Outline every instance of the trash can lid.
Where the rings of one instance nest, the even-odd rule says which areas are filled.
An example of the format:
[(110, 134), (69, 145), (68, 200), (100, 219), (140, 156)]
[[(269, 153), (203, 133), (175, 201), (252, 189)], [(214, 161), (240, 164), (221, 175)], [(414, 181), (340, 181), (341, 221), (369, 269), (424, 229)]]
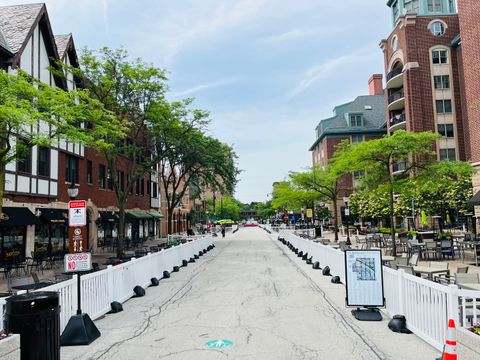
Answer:
[(23, 314), (41, 311), (56, 308), (59, 304), (59, 294), (56, 292), (39, 291), (41, 292), (35, 292), (18, 295), (11, 296), (6, 299), (6, 312), (10, 314)]

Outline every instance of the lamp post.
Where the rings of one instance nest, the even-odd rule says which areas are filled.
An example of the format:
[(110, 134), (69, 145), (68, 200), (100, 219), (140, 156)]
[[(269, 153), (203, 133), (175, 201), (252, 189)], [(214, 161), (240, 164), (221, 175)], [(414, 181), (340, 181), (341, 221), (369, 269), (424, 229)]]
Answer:
[(350, 211), (348, 206), (349, 198), (350, 197), (346, 196), (342, 198), (344, 202), (346, 207), (345, 208), (345, 214), (347, 218), (347, 238), (346, 245), (350, 246), (351, 244), (349, 231), (350, 217)]

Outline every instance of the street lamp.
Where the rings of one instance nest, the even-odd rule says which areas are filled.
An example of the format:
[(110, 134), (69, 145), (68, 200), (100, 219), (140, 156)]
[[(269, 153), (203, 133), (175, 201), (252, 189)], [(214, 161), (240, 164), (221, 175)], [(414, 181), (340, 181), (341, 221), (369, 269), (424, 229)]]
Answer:
[(67, 190), (69, 196), (71, 200), (73, 200), (78, 196), (79, 190), (75, 185), (75, 173), (73, 170), (71, 173), (70, 184), (69, 188)]
[(350, 246), (351, 244), (349, 231), (350, 217), (350, 211), (348, 205), (349, 199), (350, 198), (346, 196), (342, 198), (344, 202), (346, 207), (345, 210), (345, 214), (347, 218), (347, 238), (346, 245)]

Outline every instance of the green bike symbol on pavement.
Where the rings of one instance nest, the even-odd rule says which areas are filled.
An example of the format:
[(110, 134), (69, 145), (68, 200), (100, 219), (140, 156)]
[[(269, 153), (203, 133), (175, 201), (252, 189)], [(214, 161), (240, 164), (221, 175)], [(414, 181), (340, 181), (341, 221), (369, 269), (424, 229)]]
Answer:
[(232, 346), (233, 344), (233, 342), (229, 340), (225, 340), (213, 340), (209, 341), (205, 344), (207, 348), (214, 349), (218, 349)]

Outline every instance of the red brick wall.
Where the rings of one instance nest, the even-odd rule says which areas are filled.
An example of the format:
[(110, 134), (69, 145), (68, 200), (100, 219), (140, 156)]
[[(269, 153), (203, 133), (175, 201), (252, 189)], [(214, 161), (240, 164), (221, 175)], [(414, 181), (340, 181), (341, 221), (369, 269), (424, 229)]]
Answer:
[[(398, 49), (403, 50), (404, 65), (408, 63), (418, 63), (419, 67), (407, 70), (404, 75), (405, 111), (407, 118), (407, 131), (437, 131), (435, 125), (432, 86), (430, 48), (437, 45), (442, 45), (449, 48), (452, 40), (460, 33), (458, 16), (437, 16), (435, 17), (421, 17), (411, 18), (405, 26), (397, 27), (388, 38), (384, 51), (386, 72), (391, 71), (388, 67), (389, 61), (394, 54), (391, 44), (394, 36), (398, 36)], [(460, 159), (465, 159), (465, 150), (462, 120), (462, 105), (460, 99), (460, 82), (459, 78), (457, 52), (452, 48), (449, 62), (452, 67), (452, 77), (451, 82), (455, 98), (451, 100), (455, 107), (457, 124), (458, 148)], [(433, 36), (428, 29), (428, 24), (435, 19), (443, 20), (448, 25), (445, 35), (440, 37)]]
[(466, 143), (468, 147), (467, 153), (468, 159), (475, 163), (480, 162), (480, 47), (479, 43), (480, 35), (480, 23), (479, 19), (480, 9), (480, 1), (476, 0), (462, 0), (458, 2), (461, 36), (461, 48), (463, 60), (463, 70), (465, 79), (465, 106), (467, 112), (465, 116), (467, 126), (465, 126)]

